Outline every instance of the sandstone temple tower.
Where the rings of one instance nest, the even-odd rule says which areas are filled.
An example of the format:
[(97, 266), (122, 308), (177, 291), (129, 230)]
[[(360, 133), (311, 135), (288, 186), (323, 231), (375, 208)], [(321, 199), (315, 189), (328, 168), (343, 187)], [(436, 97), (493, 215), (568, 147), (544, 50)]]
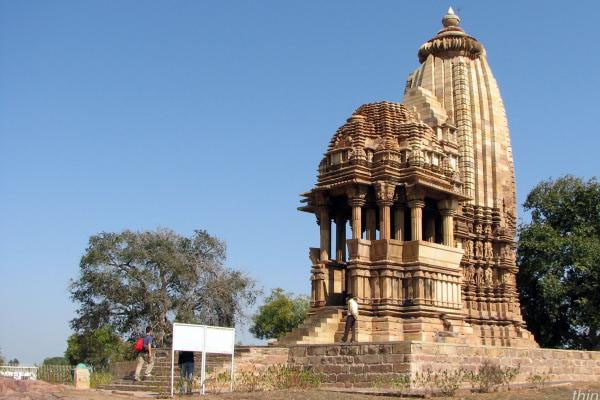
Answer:
[(344, 298), (348, 293), (357, 296), (360, 308), (358, 341), (400, 341), (405, 340), (438, 341), (504, 346), (535, 347), (536, 343), (525, 327), (521, 314), (515, 279), (515, 193), (514, 170), (508, 126), (500, 93), (487, 61), (484, 47), (461, 28), (459, 17), (450, 9), (442, 20), (443, 27), (436, 36), (421, 46), (418, 55), (421, 65), (408, 78), (402, 103), (383, 102), (361, 105), (334, 135), (321, 162), (316, 186), (304, 195), (302, 211), (315, 214), (320, 228), (320, 247), (310, 249), (311, 269), (311, 315), (305, 323), (282, 339), (280, 343), (328, 343), (339, 340), (343, 327)]

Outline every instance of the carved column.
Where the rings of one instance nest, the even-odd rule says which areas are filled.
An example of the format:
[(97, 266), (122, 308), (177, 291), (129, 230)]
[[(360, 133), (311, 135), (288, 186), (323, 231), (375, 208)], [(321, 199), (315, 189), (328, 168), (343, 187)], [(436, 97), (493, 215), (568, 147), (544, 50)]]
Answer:
[(453, 220), (454, 210), (445, 209), (447, 210), (440, 210), (442, 217), (443, 239), (443, 244), (447, 246), (454, 246), (454, 239), (453, 224), (454, 226)]
[(329, 210), (327, 206), (319, 206), (318, 209), (319, 214), (320, 234), (320, 260), (325, 261), (329, 260), (330, 248), (331, 240), (331, 222), (329, 214)]
[(364, 200), (352, 200), (352, 239), (362, 239), (362, 228), (361, 223), (362, 215), (361, 211), (364, 204)]
[(393, 203), (395, 185), (378, 181), (375, 186), (377, 202), (380, 212), (380, 239), (391, 239), (391, 223), (390, 208)]
[(411, 240), (422, 240), (422, 211), (426, 203), (422, 200), (411, 200), (407, 203), (410, 209), (411, 219)]
[(457, 201), (453, 200), (443, 200), (438, 202), (438, 206), (442, 219), (443, 243), (444, 245), (454, 247), (454, 227), (453, 216), (458, 205)]
[(339, 214), (336, 218), (336, 261), (340, 262), (344, 262), (346, 258), (346, 217)]
[(418, 187), (412, 186), (405, 189), (411, 216), (411, 240), (423, 240), (423, 209), (425, 205), (424, 198), (424, 190)]
[(362, 239), (362, 208), (365, 204), (366, 191), (366, 187), (359, 186), (349, 188), (348, 193), (347, 192), (349, 204), (352, 208), (352, 239)]

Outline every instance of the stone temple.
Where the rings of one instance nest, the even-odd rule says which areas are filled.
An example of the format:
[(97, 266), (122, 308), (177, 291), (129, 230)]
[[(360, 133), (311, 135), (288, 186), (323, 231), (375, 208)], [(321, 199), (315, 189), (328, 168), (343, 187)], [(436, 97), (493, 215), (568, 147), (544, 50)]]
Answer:
[(514, 168), (508, 126), (502, 99), (482, 44), (460, 27), (460, 18), (450, 9), (442, 20), (443, 28), (418, 50), (420, 66), (408, 76), (402, 103), (384, 101), (360, 106), (335, 133), (319, 166), (315, 188), (304, 194), (300, 210), (315, 214), (320, 230), (320, 247), (310, 249), (311, 269), (311, 313), (305, 323), (280, 340), (280, 344), (332, 343), (338, 341), (343, 333), (345, 296), (352, 293), (359, 301), (358, 342), (417, 341), (524, 347), (538, 347), (522, 319), (516, 286), (515, 235), (516, 221)]

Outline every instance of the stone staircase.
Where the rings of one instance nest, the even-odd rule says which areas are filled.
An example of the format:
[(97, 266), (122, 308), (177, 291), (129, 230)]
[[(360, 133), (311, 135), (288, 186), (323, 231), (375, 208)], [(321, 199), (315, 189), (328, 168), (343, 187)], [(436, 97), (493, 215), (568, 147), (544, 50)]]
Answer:
[[(121, 363), (113, 369), (113, 375), (116, 379), (110, 384), (100, 385), (99, 389), (128, 392), (133, 391), (139, 391), (163, 394), (170, 394), (171, 364), (171, 351), (166, 349), (156, 349), (154, 366), (151, 378), (136, 383), (133, 378), (136, 365), (136, 361)], [(288, 349), (281, 347), (237, 346), (234, 353), (234, 369), (236, 373), (247, 370), (260, 370), (272, 365), (288, 363)], [(229, 391), (228, 377), (231, 371), (231, 355), (207, 354), (206, 361), (206, 378), (220, 374), (226, 374), (226, 381), (217, 383), (221, 391)], [(195, 366), (194, 377), (199, 377), (201, 369), (201, 353), (195, 353)], [(175, 363), (174, 370), (174, 376), (175, 392), (177, 392), (180, 373), (179, 367)], [(206, 391), (211, 392), (208, 386)], [(144, 366), (142, 374), (146, 371)], [(177, 351), (175, 356), (177, 361)]]
[[(142, 370), (142, 381), (138, 382), (134, 381), (134, 375), (136, 364), (135, 360), (132, 362), (120, 363), (118, 370), (113, 372), (114, 380), (109, 384), (99, 385), (99, 389), (115, 391), (139, 391), (157, 393), (170, 393), (171, 373), (171, 351), (164, 349), (156, 349), (154, 366), (152, 372), (152, 377), (144, 379), (143, 375), (147, 366), (145, 364)], [(207, 354), (206, 371), (207, 376), (214, 371), (224, 372), (230, 370), (231, 357), (227, 355), (223, 355)], [(195, 354), (195, 369), (194, 376), (199, 376), (201, 365), (201, 353)], [(176, 362), (174, 368), (174, 382), (177, 388), (180, 370)]]
[(299, 344), (320, 344), (335, 343), (336, 339), (336, 332), (343, 331), (343, 326), (344, 320), (342, 308), (333, 307), (320, 310), (309, 316), (305, 322), (278, 340), (275, 345), (285, 346)]

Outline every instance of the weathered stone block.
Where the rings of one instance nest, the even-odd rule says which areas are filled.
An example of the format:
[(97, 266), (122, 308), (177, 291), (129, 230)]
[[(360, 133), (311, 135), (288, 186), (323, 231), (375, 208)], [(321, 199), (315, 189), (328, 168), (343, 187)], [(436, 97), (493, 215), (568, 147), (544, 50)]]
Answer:
[(381, 362), (381, 359), (379, 355), (375, 354), (367, 354), (365, 355), (357, 356), (357, 360), (362, 363), (369, 364), (377, 363)]
[(290, 350), (290, 355), (296, 357), (302, 357), (307, 355), (307, 348), (302, 346), (297, 346), (299, 347), (292, 347)]
[(324, 346), (311, 346), (306, 349), (306, 354), (309, 356), (321, 356), (325, 355), (326, 351), (326, 347)]
[(393, 372), (393, 364), (371, 364), (373, 365), (368, 365), (367, 371), (370, 373), (380, 373)]

